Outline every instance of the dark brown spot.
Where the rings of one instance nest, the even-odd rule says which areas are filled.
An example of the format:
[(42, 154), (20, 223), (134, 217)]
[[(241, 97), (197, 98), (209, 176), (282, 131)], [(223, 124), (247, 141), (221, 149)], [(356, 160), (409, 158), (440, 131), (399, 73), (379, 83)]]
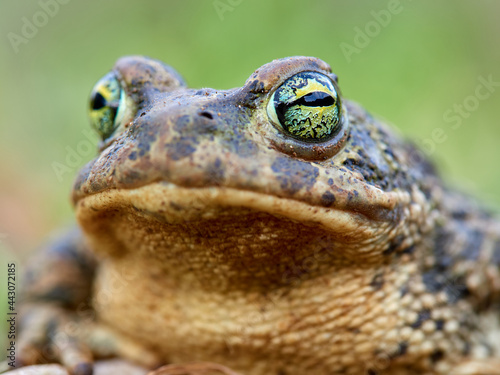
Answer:
[(380, 290), (383, 286), (385, 282), (383, 274), (380, 273), (375, 275), (370, 283), (370, 286), (375, 290)]
[(330, 207), (335, 203), (336, 199), (334, 194), (328, 191), (326, 191), (322, 196), (322, 205), (326, 207)]
[(211, 182), (217, 184), (221, 183), (223, 181), (225, 174), (225, 169), (223, 165), (221, 159), (217, 158), (214, 163), (213, 163), (207, 167), (207, 174)]
[(471, 346), (470, 342), (466, 341), (464, 342), (464, 346), (462, 350), (462, 354), (465, 355), (469, 355), (471, 350)]
[(465, 284), (465, 281), (460, 277), (451, 278), (447, 278), (447, 275), (438, 269), (433, 268), (426, 272), (422, 276), (422, 280), (428, 291), (432, 293), (437, 293), (443, 290), (446, 294), (450, 303), (455, 303), (459, 300), (466, 297), (471, 294)]
[(401, 254), (413, 254), (415, 250), (415, 245), (411, 245), (407, 247), (401, 251)]
[(433, 352), (430, 357), (432, 363), (435, 363), (443, 359), (444, 357), (444, 353), (442, 350), (438, 349)]
[(423, 323), (424, 322), (430, 319), (431, 315), (430, 311), (427, 309), (423, 309), (425, 310), (421, 310), (418, 314), (417, 320), (413, 323), (412, 322), (411, 327), (415, 329), (420, 328)]
[(169, 204), (173, 209), (177, 211), (181, 211), (183, 208), (182, 206), (174, 202), (170, 202)]
[(408, 347), (408, 343), (405, 341), (398, 343), (398, 348), (396, 352), (389, 356), (393, 359), (399, 357), (400, 357), (406, 354), (407, 352)]
[(436, 330), (439, 331), (441, 331), (444, 327), (445, 322), (444, 321), (443, 319), (439, 319), (435, 321), (436, 326)]
[(383, 255), (387, 256), (392, 254), (400, 247), (402, 242), (404, 241), (405, 237), (404, 235), (397, 235), (390, 243), (388, 247), (388, 248), (383, 251)]
[(308, 163), (304, 163), (287, 157), (278, 157), (273, 162), (271, 166), (272, 169), (275, 173), (282, 189), (287, 191), (290, 194), (294, 194), (302, 188), (309, 189), (314, 185), (319, 175), (319, 169), (316, 167)]
[(167, 148), (168, 156), (169, 158), (176, 161), (189, 156), (194, 153), (197, 149), (193, 145), (196, 141), (193, 137), (186, 137), (178, 140), (174, 139), (169, 143), (164, 146)]
[(406, 286), (403, 286), (400, 290), (401, 297), (403, 297), (407, 294), (409, 290), (408, 291), (408, 286), (404, 285)]
[(482, 245), (484, 237), (484, 234), (478, 230), (473, 230), (467, 229), (465, 232), (467, 235), (466, 243), (462, 253), (464, 258), (468, 260), (476, 260), (479, 258)]
[(173, 129), (177, 132), (181, 134), (185, 132), (187, 127), (192, 123), (191, 118), (191, 117), (187, 115), (184, 115), (177, 118), (173, 126)]

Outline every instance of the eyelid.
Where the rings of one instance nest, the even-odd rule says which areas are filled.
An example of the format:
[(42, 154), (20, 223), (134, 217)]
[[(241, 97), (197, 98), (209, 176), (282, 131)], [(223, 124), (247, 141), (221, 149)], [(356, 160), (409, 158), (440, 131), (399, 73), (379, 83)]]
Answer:
[(126, 99), (127, 97), (125, 90), (122, 89), (118, 103), (116, 116), (115, 117), (115, 125), (120, 125), (123, 120), (124, 119), (127, 107)]
[(279, 125), (281, 128), (281, 125), (277, 116), (275, 104), (274, 106), (274, 97), (277, 90), (275, 90), (270, 97), (270, 98), (266, 107), (268, 107), (266, 109), (271, 121), (272, 122), (276, 125)]

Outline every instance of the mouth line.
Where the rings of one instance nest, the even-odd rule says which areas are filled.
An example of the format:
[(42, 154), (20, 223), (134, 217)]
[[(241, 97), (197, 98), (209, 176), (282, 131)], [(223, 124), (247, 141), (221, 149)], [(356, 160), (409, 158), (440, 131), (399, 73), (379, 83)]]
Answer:
[(283, 198), (251, 191), (225, 187), (206, 187), (198, 188), (178, 186), (172, 183), (160, 181), (132, 189), (112, 189), (79, 198), (75, 203), (77, 217), (87, 220), (90, 216), (109, 211), (132, 210), (142, 215), (150, 216), (169, 224), (182, 224), (188, 221), (195, 221), (215, 218), (225, 212), (223, 210), (239, 208), (265, 213), (308, 225), (321, 228), (326, 231), (338, 234), (346, 239), (353, 238), (357, 240), (377, 237), (377, 233), (384, 231), (391, 225), (391, 221), (374, 220), (360, 212), (311, 205), (304, 202), (288, 198)]

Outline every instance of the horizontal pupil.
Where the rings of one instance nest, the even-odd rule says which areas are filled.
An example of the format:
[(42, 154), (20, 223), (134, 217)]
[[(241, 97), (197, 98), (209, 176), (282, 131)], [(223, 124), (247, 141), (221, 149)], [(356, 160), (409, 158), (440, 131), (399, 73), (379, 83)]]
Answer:
[(312, 107), (330, 106), (334, 104), (334, 98), (330, 95), (324, 92), (319, 91), (315, 91), (303, 96), (292, 103), (289, 104), (289, 106), (296, 105), (302, 105)]

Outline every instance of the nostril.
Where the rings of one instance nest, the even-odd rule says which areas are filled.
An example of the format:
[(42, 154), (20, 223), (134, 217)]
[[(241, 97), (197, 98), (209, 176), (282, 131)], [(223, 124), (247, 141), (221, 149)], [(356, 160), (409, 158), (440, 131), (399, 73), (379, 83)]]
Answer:
[(200, 115), (201, 116), (208, 118), (208, 119), (213, 120), (213, 115), (209, 112), (203, 111), (205, 112), (201, 112)]

